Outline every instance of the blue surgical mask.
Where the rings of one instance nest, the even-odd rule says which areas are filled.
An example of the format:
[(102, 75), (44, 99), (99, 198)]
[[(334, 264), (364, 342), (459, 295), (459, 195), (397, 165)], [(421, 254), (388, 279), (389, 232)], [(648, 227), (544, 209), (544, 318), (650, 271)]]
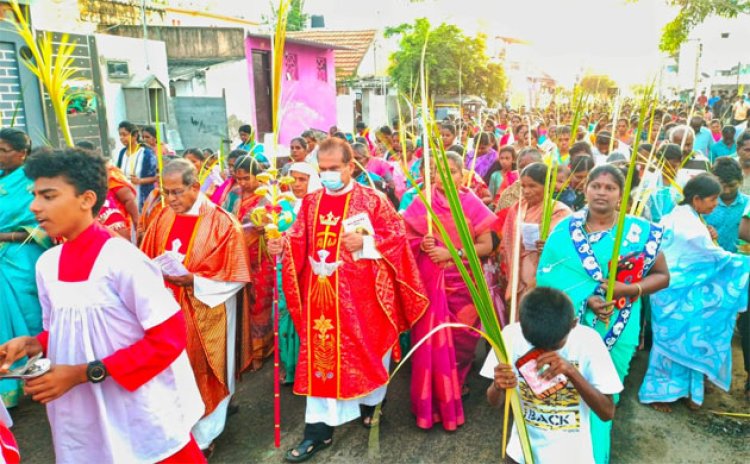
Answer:
[(339, 190), (345, 186), (341, 178), (341, 171), (322, 171), (320, 174), (320, 180), (322, 184), (326, 189), (331, 191), (335, 191)]

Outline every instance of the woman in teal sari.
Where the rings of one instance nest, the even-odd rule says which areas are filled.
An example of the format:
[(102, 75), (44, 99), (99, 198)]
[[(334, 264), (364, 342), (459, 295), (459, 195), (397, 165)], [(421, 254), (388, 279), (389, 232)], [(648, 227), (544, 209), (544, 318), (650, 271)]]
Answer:
[[(35, 335), (42, 330), (41, 309), (38, 301), (35, 274), (36, 261), (45, 249), (46, 241), (29, 209), (33, 197), (31, 193), (33, 182), (27, 178), (22, 167), (31, 147), (31, 141), (23, 131), (7, 128), (0, 130), (0, 344), (16, 337), (27, 335)], [(0, 396), (7, 407), (15, 407), (22, 393), (22, 385), (20, 381), (12, 380), (0, 380)]]
[[(618, 212), (625, 181), (621, 171), (612, 165), (603, 165), (591, 171), (585, 191), (588, 206), (561, 221), (549, 236), (540, 259), (537, 275), (537, 286), (551, 287), (564, 291), (573, 301), (581, 323), (594, 328), (600, 333), (609, 351), (621, 381), (627, 376), (630, 363), (639, 343), (641, 296), (653, 293), (668, 286), (669, 277), (665, 259), (660, 252), (662, 229), (640, 218), (627, 216), (625, 220), (613, 302), (605, 302), (606, 284), (617, 231)], [(593, 415), (591, 426), (595, 460), (599, 464), (609, 462), (611, 422), (603, 422)]]

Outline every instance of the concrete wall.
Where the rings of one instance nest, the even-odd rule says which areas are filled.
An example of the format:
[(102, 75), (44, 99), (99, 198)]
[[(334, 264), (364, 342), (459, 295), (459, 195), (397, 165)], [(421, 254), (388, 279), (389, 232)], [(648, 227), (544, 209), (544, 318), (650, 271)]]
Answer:
[(222, 96), (222, 91), (226, 92), (226, 109), (230, 132), (229, 137), (238, 141), (237, 130), (239, 126), (238, 122), (247, 123), (253, 120), (255, 113), (253, 102), (252, 85), (251, 77), (248, 73), (248, 64), (246, 59), (217, 64), (206, 69), (206, 96)]
[[(337, 114), (338, 118), (336, 124), (341, 131), (348, 132), (354, 132), (355, 125), (354, 116), (355, 95), (351, 92), (348, 94), (338, 95), (336, 98)], [(327, 131), (327, 128), (320, 128), (326, 131)]]
[[(229, 59), (244, 59), (244, 30), (240, 28), (171, 27), (153, 26), (148, 28), (148, 37), (152, 40), (160, 40), (165, 42), (169, 60), (183, 60), (198, 61), (202, 60), (213, 61), (224, 58)], [(109, 29), (108, 33), (128, 37), (143, 37), (143, 29), (139, 26), (119, 26)]]
[[(287, 43), (285, 52), (298, 54), (298, 80), (282, 79), (281, 113), (279, 143), (286, 146), (292, 138), (299, 136), (304, 130), (315, 128), (327, 131), (330, 126), (337, 124), (337, 118), (334, 55), (332, 50)], [(252, 50), (270, 50), (269, 39), (249, 37), (246, 40), (247, 66), (248, 66), (250, 107), (253, 111), (252, 123), (255, 127), (255, 99), (252, 63)], [(327, 83), (317, 78), (316, 58), (321, 56), (327, 59)]]
[(95, 30), (95, 25), (91, 23), (81, 20), (79, 9), (78, 0), (57, 0), (53, 3), (48, 1), (38, 1), (32, 2), (30, 9), (33, 25), (36, 30), (46, 30), (82, 34), (92, 34)]
[[(145, 42), (141, 39), (114, 36), (102, 34), (95, 34), (101, 72), (102, 77), (103, 97), (106, 103), (108, 130), (110, 141), (110, 153), (118, 152), (122, 147), (119, 141), (117, 125), (126, 118), (125, 100), (122, 87), (125, 82), (108, 78), (107, 73), (107, 60), (127, 61), (129, 65), (129, 71), (131, 75), (151, 72), (166, 86), (169, 82), (166, 47), (164, 42), (150, 40)], [(148, 55), (148, 68), (146, 57)]]

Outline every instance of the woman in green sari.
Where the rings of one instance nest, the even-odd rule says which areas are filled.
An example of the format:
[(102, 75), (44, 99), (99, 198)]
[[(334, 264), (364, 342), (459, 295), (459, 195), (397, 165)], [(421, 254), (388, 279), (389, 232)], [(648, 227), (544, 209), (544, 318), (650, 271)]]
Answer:
[[(619, 211), (625, 180), (621, 170), (610, 165), (603, 165), (591, 171), (585, 191), (588, 206), (561, 221), (552, 232), (544, 246), (537, 272), (537, 285), (555, 288), (564, 292), (571, 298), (578, 313), (580, 322), (600, 332), (622, 382), (626, 378), (631, 360), (638, 346), (641, 311), (641, 296), (651, 294), (668, 286), (669, 276), (664, 256), (660, 252), (662, 228), (640, 218), (626, 215), (619, 254), (617, 280), (614, 291), (614, 301), (605, 302), (607, 280), (617, 232)], [(603, 422), (593, 415), (591, 426), (595, 458), (598, 464), (609, 462), (611, 422)]]
[[(42, 317), (37, 295), (35, 272), (36, 261), (47, 246), (46, 236), (41, 231), (29, 207), (33, 199), (31, 192), (34, 183), (24, 174), (23, 164), (31, 149), (31, 141), (25, 133), (17, 129), (8, 128), (0, 130), (0, 344), (19, 336), (37, 335), (42, 329)], [(15, 380), (0, 380), (0, 396), (7, 407), (15, 407), (22, 394), (22, 382)]]

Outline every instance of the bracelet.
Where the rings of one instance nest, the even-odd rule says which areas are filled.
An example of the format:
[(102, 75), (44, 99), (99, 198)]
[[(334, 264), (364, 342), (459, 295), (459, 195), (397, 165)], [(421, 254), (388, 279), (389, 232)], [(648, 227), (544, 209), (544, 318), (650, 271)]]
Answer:
[(638, 290), (638, 293), (635, 299), (637, 299), (641, 298), (643, 294), (643, 290), (642, 286), (638, 283), (635, 284)]

